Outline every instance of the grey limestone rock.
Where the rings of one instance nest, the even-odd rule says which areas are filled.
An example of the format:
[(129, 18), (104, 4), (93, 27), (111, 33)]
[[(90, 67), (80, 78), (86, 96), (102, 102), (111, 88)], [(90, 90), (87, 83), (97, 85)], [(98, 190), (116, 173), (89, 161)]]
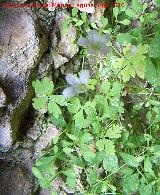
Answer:
[(8, 103), (7, 108), (3, 116), (0, 120), (0, 150), (5, 150), (9, 149), (12, 144), (16, 139), (20, 125), (31, 102), (33, 91), (31, 84), (34, 77), (37, 65), (42, 55), (46, 49), (47, 41), (45, 43), (46, 36), (39, 36), (39, 28), (36, 19), (30, 9), (6, 8), (0, 8), (5, 14), (0, 19), (0, 27), (1, 25), (0, 34), (0, 83), (5, 91), (7, 97)]
[(42, 155), (43, 150), (49, 146), (52, 142), (52, 141), (59, 133), (60, 132), (54, 125), (50, 124), (49, 124), (47, 129), (45, 133), (39, 137), (35, 145), (34, 150), (35, 148), (34, 157), (35, 159), (40, 158)]
[(3, 170), (1, 171), (0, 180), (0, 194), (3, 195), (27, 195), (31, 194), (31, 183), (27, 177), (25, 175), (23, 171), (20, 167), (8, 168), (10, 167), (5, 166)]
[(67, 62), (72, 58), (74, 57), (74, 56), (78, 51), (78, 47), (74, 42), (74, 41), (76, 38), (76, 31), (75, 27), (71, 24), (66, 28), (64, 27), (63, 22), (68, 19), (69, 15), (65, 11), (61, 12), (58, 12), (55, 20), (55, 26), (58, 28), (54, 28), (52, 32), (50, 37), (51, 39), (51, 51), (54, 62), (54, 66), (56, 69), (60, 67), (62, 65)]
[(0, 108), (4, 107), (6, 103), (6, 95), (3, 90), (4, 89), (0, 88)]

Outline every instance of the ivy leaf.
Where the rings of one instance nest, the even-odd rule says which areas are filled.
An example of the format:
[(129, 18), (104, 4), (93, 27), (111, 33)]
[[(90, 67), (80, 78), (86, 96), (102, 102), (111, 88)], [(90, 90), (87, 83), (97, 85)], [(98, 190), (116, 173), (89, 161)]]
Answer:
[(132, 174), (134, 175), (125, 176), (123, 180), (123, 188), (126, 193), (126, 194), (130, 194), (134, 192), (137, 192), (139, 185), (140, 184), (139, 179), (137, 174)]
[(55, 159), (55, 157), (51, 156), (49, 157), (43, 157), (38, 160), (35, 165), (37, 166), (35, 167), (38, 167), (40, 171), (53, 173), (54, 175), (55, 171), (53, 167), (53, 163)]
[(143, 12), (147, 9), (148, 5), (149, 4), (145, 2), (143, 5)]
[(158, 12), (157, 11), (153, 11), (153, 12), (145, 15), (144, 18), (144, 22), (146, 23), (150, 22), (154, 20), (158, 17)]
[(77, 18), (72, 18), (72, 21), (70, 22), (74, 21), (75, 23), (79, 21), (78, 20)]
[(152, 164), (148, 156), (147, 156), (145, 160), (144, 161), (144, 168), (145, 172), (150, 172), (152, 169)]
[(102, 120), (106, 120), (106, 118), (115, 119), (116, 115), (118, 112), (118, 111), (117, 107), (110, 105), (105, 105), (105, 109), (104, 107), (105, 111), (105, 112), (102, 118)]
[(73, 169), (69, 169), (65, 171), (62, 172), (67, 176), (70, 177), (75, 177), (76, 175)]
[(69, 188), (75, 188), (76, 186), (77, 181), (76, 180), (76, 175), (73, 169), (69, 169), (65, 171), (62, 172), (67, 176), (66, 182)]
[(140, 78), (144, 79), (145, 72), (146, 60), (145, 61), (146, 57), (144, 54), (146, 54), (148, 51), (148, 45), (144, 44), (145, 45), (139, 44), (137, 48), (137, 52), (135, 53), (136, 57), (136, 60), (135, 57), (134, 59), (132, 55), (131, 59), (130, 57), (132, 65), (134, 68), (137, 74)]
[(104, 27), (106, 27), (108, 24), (108, 19), (103, 16), (100, 17)]
[(132, 36), (128, 33), (119, 33), (117, 36), (117, 40), (119, 43), (124, 45), (128, 43), (131, 43), (132, 39)]
[(64, 96), (60, 95), (54, 95), (50, 96), (50, 99), (54, 100), (56, 103), (62, 106), (64, 106), (66, 104)]
[[(67, 28), (72, 21), (70, 17), (66, 20), (63, 20), (61, 24), (63, 29), (67, 29)], [(66, 34), (66, 31), (65, 32)]]
[(33, 98), (33, 107), (36, 109), (42, 109), (46, 107), (48, 100), (48, 98), (47, 97), (43, 97), (41, 98)]
[(54, 125), (58, 127), (60, 127), (65, 128), (67, 125), (66, 121), (65, 121), (63, 116), (61, 115), (57, 118), (53, 117), (55, 116), (50, 116), (50, 122)]
[(63, 148), (64, 154), (65, 152), (68, 156), (72, 151), (73, 153), (73, 149), (68, 147), (64, 147), (66, 148)]
[(107, 155), (114, 155), (115, 153), (115, 147), (114, 143), (110, 140), (106, 139), (101, 139), (96, 142), (96, 146), (99, 151), (105, 151)]
[(148, 45), (144, 44), (145, 45), (139, 44), (134, 50), (136, 51), (133, 51), (133, 46), (130, 45), (132, 44), (127, 44), (126, 47), (123, 48), (123, 52), (125, 56), (125, 58), (118, 58), (116, 63), (118, 68), (121, 69), (120, 73), (122, 76), (124, 82), (125, 82), (129, 81), (130, 77), (132, 77), (134, 78), (136, 74), (141, 78), (144, 79), (145, 71), (146, 61), (146, 57), (145, 55), (148, 51)]
[(67, 107), (69, 111), (69, 112), (73, 113), (77, 113), (80, 109), (81, 107), (80, 100), (76, 97), (72, 97), (74, 98), (70, 98), (70, 102), (68, 106)]
[(136, 16), (136, 12), (132, 9), (126, 9), (125, 12), (129, 17), (135, 17)]
[(86, 143), (86, 144), (91, 142), (93, 139), (92, 135), (90, 133), (86, 132), (84, 132), (84, 133), (80, 139), (81, 144)]
[(54, 87), (53, 82), (49, 80), (49, 79), (45, 77), (42, 81), (37, 80), (32, 82), (32, 86), (34, 87), (36, 95), (39, 96), (47, 95), (48, 96), (52, 94)]
[(118, 172), (119, 167), (118, 164), (118, 160), (117, 156), (113, 155), (108, 155), (104, 158), (103, 162), (103, 166), (105, 170), (110, 172), (114, 173)]
[(125, 175), (128, 176), (128, 175), (132, 175), (133, 173), (133, 169), (127, 167), (125, 168), (120, 169), (120, 172)]
[(160, 1), (158, 0), (153, 0), (153, 2), (156, 7), (160, 7)]
[(96, 146), (99, 151), (104, 151), (105, 149), (106, 139), (101, 139), (96, 142)]
[(145, 78), (149, 83), (153, 85), (157, 82), (158, 82), (158, 78), (159, 80), (158, 76), (157, 71), (155, 66), (149, 58), (147, 60), (145, 72)]
[[(96, 112), (96, 108), (95, 107), (96, 105), (94, 101), (87, 101), (84, 106), (83, 109), (84, 107), (85, 113), (89, 116), (87, 117), (91, 119), (88, 120), (93, 120), (90, 118), (92, 118), (92, 114), (93, 116)], [(95, 119), (96, 118), (93, 119), (94, 121)]]
[(39, 169), (35, 167), (32, 167), (32, 172), (36, 178), (37, 177), (39, 179), (43, 179), (43, 176)]
[[(48, 188), (51, 184), (51, 181), (55, 178), (56, 174), (55, 170), (53, 166), (54, 161), (54, 157), (53, 156), (51, 157), (43, 157), (35, 163), (36, 167), (33, 167), (32, 170), (33, 174), (39, 179), (40, 186), (44, 188)], [(47, 175), (44, 175), (45, 174)]]
[(90, 23), (92, 24), (90, 24), (92, 28), (97, 29), (98, 29), (96, 23), (92, 22)]
[(94, 90), (95, 88), (96, 83), (97, 85), (97, 80), (95, 79), (89, 79), (88, 84), (88, 89)]
[(80, 15), (83, 21), (86, 22), (87, 18), (87, 16), (86, 12), (82, 12)]
[(77, 8), (73, 8), (72, 11), (72, 17), (75, 17), (78, 13), (78, 9)]
[(91, 151), (89, 147), (87, 147), (89, 146), (84, 144), (80, 146), (80, 149), (82, 153), (84, 159), (88, 162), (92, 162), (96, 155), (93, 151)]
[(128, 62), (128, 65), (127, 62), (123, 63), (126, 65), (126, 69), (125, 67), (121, 72), (124, 83), (125, 82), (129, 81), (131, 77), (135, 78), (136, 74), (136, 73), (132, 65)]
[[(72, 146), (73, 142), (71, 142), (73, 141), (69, 142), (65, 140), (63, 140), (61, 141), (62, 147), (67, 147)], [(53, 139), (53, 141), (54, 141), (54, 140)]]
[(118, 97), (114, 97), (110, 100), (110, 104), (115, 107), (119, 108), (120, 104), (120, 98)]
[(76, 22), (75, 26), (74, 24), (75, 27), (80, 26), (85, 22), (82, 20), (78, 20), (80, 21)]
[(129, 166), (134, 167), (135, 167), (135, 168), (139, 166), (139, 163), (137, 162), (137, 158), (129, 154), (125, 153), (120, 153), (121, 156), (125, 163), (127, 163)]
[(56, 104), (54, 100), (50, 100), (48, 104), (48, 111), (53, 114), (54, 117), (57, 118), (61, 115), (61, 110), (57, 104)]
[(88, 126), (88, 122), (87, 119), (84, 118), (83, 109), (79, 109), (81, 110), (75, 114), (74, 117), (75, 122), (75, 126), (80, 129), (85, 128)]
[(143, 8), (142, 3), (141, 3), (137, 0), (132, 0), (132, 8), (136, 13), (137, 14), (141, 13), (143, 10)]
[(74, 141), (77, 140), (77, 137), (71, 134), (67, 133), (67, 135), (70, 139)]
[[(152, 185), (151, 183), (147, 185), (143, 183), (142, 183), (139, 188), (139, 191), (140, 195), (152, 195), (153, 194), (152, 187), (153, 183)], [(158, 195), (158, 194), (157, 193), (157, 195)]]
[(117, 138), (121, 137), (121, 127), (118, 125), (114, 125), (109, 129), (108, 129), (105, 135), (105, 137), (113, 138)]
[(151, 42), (149, 46), (149, 56), (152, 58), (158, 58), (160, 54), (160, 41), (159, 36), (156, 36)]
[(118, 82), (114, 82), (111, 90), (110, 95), (113, 96), (120, 97), (121, 90), (122, 88), (122, 84)]
[(128, 25), (127, 26), (132, 22), (130, 20), (126, 19), (123, 20), (118, 22), (124, 25)]
[(99, 121), (95, 122), (93, 122), (92, 125), (93, 129), (92, 127), (92, 133), (95, 134), (99, 134), (101, 132), (102, 128), (102, 127)]
[(107, 154), (103, 151), (98, 151), (97, 153), (96, 151), (96, 156), (93, 162), (94, 163), (98, 166), (104, 159), (106, 155)]
[(117, 20), (117, 17), (120, 11), (118, 7), (114, 7), (113, 10), (113, 14)]
[(88, 181), (90, 184), (91, 187), (93, 185), (97, 182), (98, 178), (98, 177), (96, 169), (87, 169), (88, 174), (87, 177)]
[(154, 152), (154, 155), (157, 155), (155, 156), (160, 157), (160, 145), (155, 145), (151, 147), (151, 151)]
[(58, 152), (58, 147), (55, 145), (53, 148), (54, 154), (57, 154)]
[(145, 160), (144, 161), (144, 171), (149, 173), (153, 176), (155, 176), (154, 171), (152, 169), (152, 164), (149, 157), (147, 156)]
[(110, 82), (107, 80), (106, 80), (102, 82), (101, 88), (103, 93), (107, 94), (109, 92), (110, 88)]

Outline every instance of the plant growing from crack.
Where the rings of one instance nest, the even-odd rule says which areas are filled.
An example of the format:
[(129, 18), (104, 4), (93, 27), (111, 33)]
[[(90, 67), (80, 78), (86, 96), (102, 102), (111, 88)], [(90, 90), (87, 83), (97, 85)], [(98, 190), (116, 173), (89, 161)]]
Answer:
[[(40, 182), (41, 187), (48, 188), (52, 188), (52, 182), (55, 178), (59, 177), (63, 178), (64, 184), (77, 194), (88, 194), (115, 193), (127, 195), (135, 193), (142, 195), (159, 195), (159, 187), (160, 143), (158, 139), (160, 123), (159, 99), (160, 95), (159, 76), (160, 71), (159, 66), (159, 50), (160, 46), (159, 37), (159, 28), (157, 16), (157, 11), (148, 14), (147, 3), (140, 4), (138, 0), (132, 0), (131, 6), (118, 9), (113, 7), (113, 21), (102, 20), (108, 28), (112, 28), (109, 36), (104, 29), (90, 30), (77, 40), (78, 45), (84, 47), (89, 55), (93, 56), (95, 60), (92, 65), (97, 70), (94, 78), (91, 76), (94, 71), (83, 70), (79, 73), (79, 77), (72, 74), (66, 75), (66, 80), (69, 86), (62, 91), (62, 95), (57, 94), (52, 81), (46, 78), (41, 81), (35, 81), (33, 85), (35, 89), (36, 96), (33, 101), (33, 106), (37, 109), (41, 109), (46, 108), (49, 114), (50, 122), (62, 130), (59, 136), (54, 140), (52, 145), (36, 163), (33, 168), (33, 172)], [(138, 17), (142, 28), (130, 29), (130, 22)], [(83, 21), (75, 20), (79, 26), (80, 33), (86, 23), (85, 16), (83, 13)], [(116, 40), (120, 44), (121, 49), (117, 50), (116, 46), (111, 44)], [(75, 10), (71, 13), (78, 18), (78, 12)], [(143, 85), (140, 81), (144, 81), (148, 84)], [(153, 17), (156, 22), (152, 24)], [(97, 28), (92, 24), (92, 28)], [(88, 58), (87, 54), (84, 58)], [(87, 94), (84, 99), (84, 94)]]

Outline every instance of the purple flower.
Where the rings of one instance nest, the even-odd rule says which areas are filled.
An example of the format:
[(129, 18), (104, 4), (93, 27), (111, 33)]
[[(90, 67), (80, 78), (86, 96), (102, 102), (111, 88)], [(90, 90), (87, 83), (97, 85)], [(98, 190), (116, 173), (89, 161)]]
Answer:
[(79, 78), (72, 74), (67, 74), (66, 79), (67, 82), (70, 86), (64, 89), (62, 93), (62, 95), (66, 98), (70, 98), (75, 96), (81, 93), (83, 93), (87, 91), (87, 86), (89, 78), (89, 71), (87, 70), (82, 70), (80, 73), (80, 74)]
[(100, 54), (105, 55), (106, 55), (106, 53), (110, 52), (110, 47), (105, 44), (110, 41), (110, 36), (108, 34), (102, 35), (100, 35), (96, 30), (92, 30), (88, 32), (88, 37), (86, 38), (83, 37), (79, 38), (78, 42), (77, 42), (79, 46), (82, 46), (87, 47), (89, 55), (90, 54), (96, 54), (96, 55), (100, 53)]

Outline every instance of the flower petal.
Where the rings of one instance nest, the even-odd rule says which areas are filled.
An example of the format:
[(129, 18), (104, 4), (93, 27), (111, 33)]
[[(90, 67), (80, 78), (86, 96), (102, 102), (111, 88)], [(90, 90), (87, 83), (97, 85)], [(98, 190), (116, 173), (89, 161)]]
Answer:
[(81, 46), (87, 47), (88, 45), (88, 39), (83, 37), (80, 37), (77, 42), (78, 45)]
[(99, 42), (99, 40), (101, 37), (97, 31), (96, 30), (92, 30), (88, 32), (88, 37), (90, 44), (94, 44), (98, 42)]
[(106, 34), (102, 35), (102, 36), (100, 40), (104, 43), (105, 41), (105, 43), (111, 41), (110, 35), (109, 34)]
[(64, 89), (62, 93), (62, 95), (66, 98), (75, 97), (73, 96), (77, 95), (77, 90), (74, 88), (72, 87), (68, 87)]
[(101, 52), (98, 50), (93, 50), (90, 46), (90, 48), (88, 48), (87, 52), (89, 53), (87, 54), (93, 55), (97, 55)]
[(111, 48), (107, 46), (103, 45), (100, 50), (101, 55), (102, 54), (106, 54), (105, 55), (111, 51)]
[(66, 80), (68, 84), (72, 86), (79, 85), (80, 83), (80, 81), (75, 75), (71, 74), (67, 74), (66, 76)]
[(82, 70), (80, 73), (80, 79), (81, 83), (86, 84), (87, 84), (90, 76), (89, 70)]

